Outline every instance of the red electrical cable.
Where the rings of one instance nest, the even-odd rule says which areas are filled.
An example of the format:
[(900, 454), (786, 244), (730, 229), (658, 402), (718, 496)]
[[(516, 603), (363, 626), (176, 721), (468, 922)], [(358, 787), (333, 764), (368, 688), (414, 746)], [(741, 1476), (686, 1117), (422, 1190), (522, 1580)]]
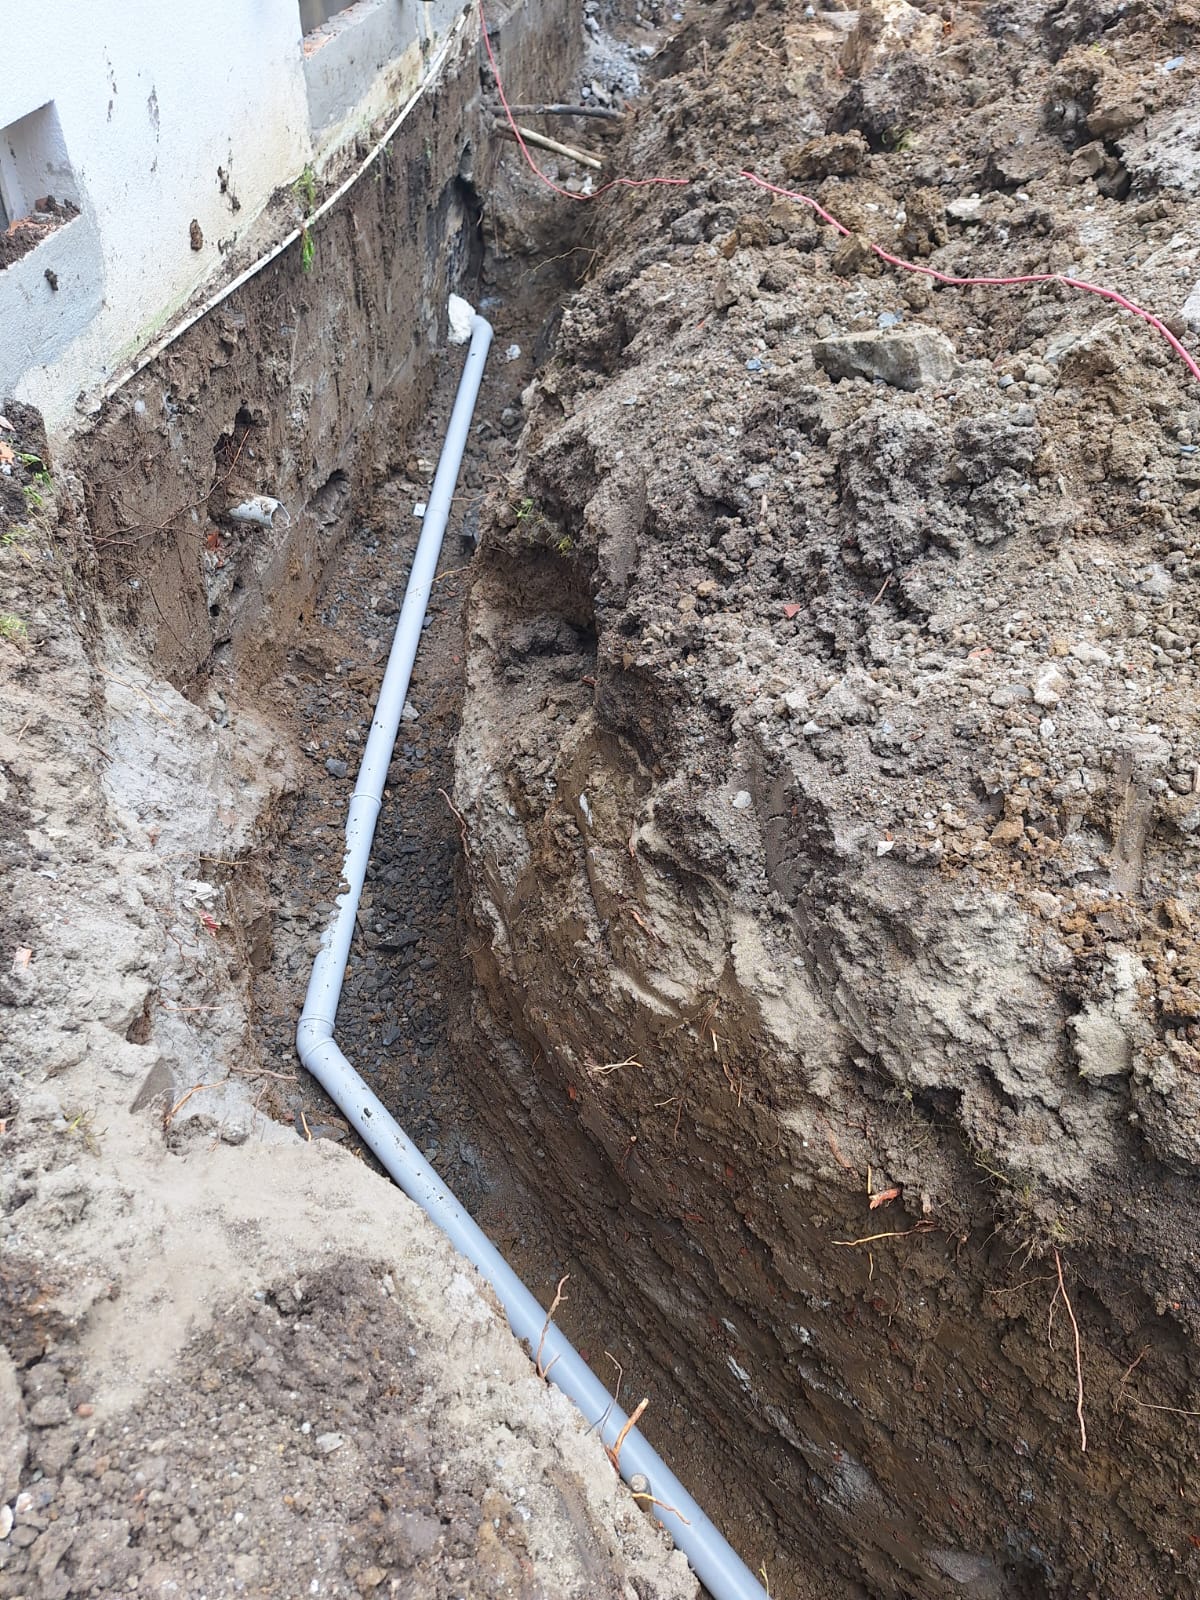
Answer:
[[(982, 286), (1003, 287), (1043, 284), (1058, 284), (1106, 299), (1134, 315), (1160, 334), (1185, 364), (1193, 377), (1200, 383), (1200, 365), (1159, 317), (1115, 290), (1061, 273), (1042, 273), (1007, 276), (958, 276), (898, 257), (873, 241), (866, 242), (877, 258), (898, 269), (920, 274), (947, 286), (960, 287)], [(530, 169), (553, 192), (572, 201), (592, 201), (612, 188), (660, 185), (686, 187), (695, 180), (685, 178), (653, 177), (638, 179), (617, 177), (586, 194), (571, 191), (553, 182), (537, 165), (518, 127), (505, 94), (502, 79), (488, 33), (484, 0), (477, 0), (483, 40), (507, 121)], [(812, 197), (773, 184), (746, 169), (738, 172), (739, 178), (774, 194), (807, 206), (841, 235), (849, 236), (851, 231)]]
[[(1143, 320), (1163, 337), (1186, 364), (1193, 377), (1200, 383), (1200, 365), (1160, 318), (1115, 290), (1061, 273), (1043, 273), (1008, 276), (955, 276), (923, 264), (910, 262), (891, 253), (876, 243), (867, 241), (869, 249), (881, 260), (895, 267), (929, 277), (942, 284), (956, 287), (979, 286), (1006, 286), (1055, 283), (1093, 294), (1113, 302)], [(851, 231), (809, 196), (774, 185), (744, 169), (740, 177), (770, 192), (806, 205), (844, 237)]]

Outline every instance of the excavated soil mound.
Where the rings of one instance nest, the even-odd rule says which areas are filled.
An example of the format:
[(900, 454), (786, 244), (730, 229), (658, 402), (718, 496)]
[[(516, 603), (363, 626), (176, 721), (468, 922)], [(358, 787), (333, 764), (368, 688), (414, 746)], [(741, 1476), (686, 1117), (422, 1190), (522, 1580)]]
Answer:
[[(787, 1548), (792, 1591), (830, 1596), (1159, 1596), (1197, 1593), (1195, 1183), (1200, 1152), (1200, 745), (1197, 740), (1200, 386), (1159, 330), (1064, 282), (959, 289), (885, 265), (868, 242), (948, 275), (1059, 274), (1119, 288), (1196, 344), (1200, 15), (1191, 3), (926, 6), (879, 0), (857, 13), (778, 5), (709, 15), (683, 29), (622, 153), (619, 171), (692, 179), (605, 197), (592, 275), (565, 308), (555, 358), (527, 393), (519, 464), (485, 521), (470, 609), (468, 683), (457, 775), (481, 1014), (507, 1081), (488, 1096), (532, 1182), (557, 1192), (611, 1292)], [(806, 204), (752, 186), (739, 169), (814, 198), (851, 231), (842, 237)]]

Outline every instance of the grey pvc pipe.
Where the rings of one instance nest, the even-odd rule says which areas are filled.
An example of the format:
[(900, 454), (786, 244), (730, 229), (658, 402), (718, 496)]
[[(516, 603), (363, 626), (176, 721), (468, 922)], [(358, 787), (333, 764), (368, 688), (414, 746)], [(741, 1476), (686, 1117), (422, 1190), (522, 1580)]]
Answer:
[[(297, 1034), (298, 1055), (398, 1185), (416, 1202), (488, 1281), (499, 1298), (514, 1334), (535, 1355), (541, 1341), (541, 1369), (599, 1431), (602, 1441), (611, 1448), (629, 1418), (555, 1325), (548, 1323), (547, 1314), (343, 1054), (333, 1035), (337, 1010), (384, 787), (469, 428), (493, 332), (487, 320), (475, 316), (467, 358), (428, 503), (407, 589), (347, 820), (344, 889), (313, 966)], [(638, 1430), (632, 1428), (620, 1446), (619, 1469), (625, 1480), (643, 1476), (656, 1503), (651, 1508), (716, 1600), (766, 1600), (765, 1590)]]

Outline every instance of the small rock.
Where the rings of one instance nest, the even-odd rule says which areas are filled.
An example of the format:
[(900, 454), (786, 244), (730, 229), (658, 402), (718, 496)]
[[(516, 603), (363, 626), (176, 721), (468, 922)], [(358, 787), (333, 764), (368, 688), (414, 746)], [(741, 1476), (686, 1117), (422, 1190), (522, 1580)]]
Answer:
[(937, 330), (919, 327), (847, 334), (820, 340), (813, 347), (814, 360), (834, 379), (861, 377), (871, 380), (879, 379), (898, 389), (910, 391), (947, 382), (953, 376), (957, 362), (955, 347)]
[(747, 790), (739, 790), (732, 799), (732, 804), (735, 809), (742, 810), (749, 809), (752, 804), (752, 796)]
[(1168, 570), (1159, 563), (1152, 563), (1137, 586), (1139, 593), (1154, 599), (1164, 599), (1172, 589), (1173, 580)]
[(194, 1549), (200, 1541), (200, 1529), (191, 1514), (185, 1514), (175, 1526), (172, 1532), (173, 1539), (181, 1548), (189, 1550)]
[(337, 779), (344, 779), (348, 774), (348, 765), (346, 761), (336, 758), (329, 758), (325, 763), (325, 768), (329, 775)]
[(344, 1446), (344, 1435), (334, 1432), (318, 1435), (315, 1441), (318, 1451), (323, 1454), (331, 1454)]
[(982, 198), (977, 192), (972, 195), (955, 199), (949, 202), (945, 208), (947, 216), (957, 221), (964, 222), (973, 222), (979, 220), (982, 207)]
[(1014, 844), (1022, 838), (1024, 833), (1024, 825), (1022, 819), (1018, 817), (1004, 819), (993, 829), (990, 838), (993, 844)]
[(1075, 659), (1085, 664), (1100, 666), (1109, 666), (1113, 663), (1111, 655), (1101, 647), (1089, 641), (1078, 641), (1070, 646), (1069, 654)]
[(1032, 692), (1026, 685), (1001, 685), (990, 694), (989, 703), (994, 707), (1001, 709), (1008, 709), (1021, 702), (1032, 698)]
[(1060, 702), (1067, 685), (1062, 675), (1052, 663), (1047, 663), (1038, 674), (1034, 684), (1033, 699), (1038, 706), (1047, 709), (1055, 708)]
[(860, 10), (857, 22), (843, 49), (841, 65), (845, 75), (854, 78), (861, 77), (905, 52), (928, 54), (941, 47), (943, 40), (941, 17), (937, 14), (929, 15), (904, 0), (876, 0), (875, 4)]
[(62, 1425), (70, 1420), (70, 1412), (65, 1398), (58, 1395), (46, 1395), (36, 1401), (29, 1409), (29, 1420), (36, 1428), (48, 1428)]
[(1055, 378), (1051, 369), (1043, 364), (1035, 362), (1026, 367), (1025, 376), (1026, 382), (1049, 388), (1055, 383)]

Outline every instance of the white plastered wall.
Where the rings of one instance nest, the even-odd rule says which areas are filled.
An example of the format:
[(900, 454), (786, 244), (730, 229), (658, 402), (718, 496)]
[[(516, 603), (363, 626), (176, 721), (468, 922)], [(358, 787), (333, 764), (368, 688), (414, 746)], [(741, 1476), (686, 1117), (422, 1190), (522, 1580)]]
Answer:
[[(78, 200), (81, 214), (0, 273), (0, 397), (9, 393), (40, 408), (53, 435), (81, 420), (80, 397), (92, 398), (206, 287), (217, 285), (283, 228), (282, 218), (264, 222), (264, 208), (277, 191), (292, 184), (310, 161), (317, 165), (419, 81), (423, 60), (458, 12), (448, 0), (362, 0), (334, 21), (333, 34), (307, 62), (296, 0), (8, 0), (4, 29), (10, 37), (37, 40), (36, 48), (23, 52), (20, 72), (0, 71), (0, 128), (6, 129), (52, 101), (54, 117), (33, 120), (62, 134), (44, 190)], [(29, 150), (6, 154), (9, 190), (18, 167), (31, 188)], [(73, 180), (65, 182), (60, 168), (64, 148)]]

